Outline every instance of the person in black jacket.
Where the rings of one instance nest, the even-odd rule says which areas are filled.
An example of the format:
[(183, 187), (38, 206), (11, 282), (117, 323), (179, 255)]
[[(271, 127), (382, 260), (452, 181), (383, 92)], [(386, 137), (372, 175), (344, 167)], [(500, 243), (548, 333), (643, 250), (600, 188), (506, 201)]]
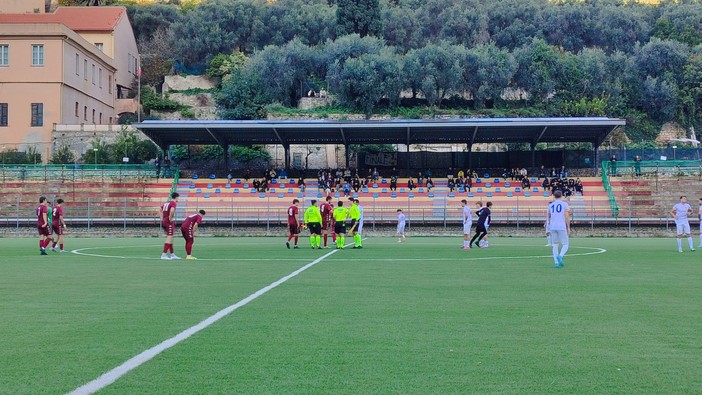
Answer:
[(493, 204), (491, 202), (487, 202), (486, 206), (482, 208), (482, 202), (475, 203), (480, 208), (475, 212), (478, 217), (476, 229), (476, 233), (470, 242), (469, 246), (472, 248), (473, 244), (477, 240), (476, 246), (480, 247), (480, 242), (487, 234), (487, 230), (485, 225), (489, 223), (491, 213), (490, 208)]

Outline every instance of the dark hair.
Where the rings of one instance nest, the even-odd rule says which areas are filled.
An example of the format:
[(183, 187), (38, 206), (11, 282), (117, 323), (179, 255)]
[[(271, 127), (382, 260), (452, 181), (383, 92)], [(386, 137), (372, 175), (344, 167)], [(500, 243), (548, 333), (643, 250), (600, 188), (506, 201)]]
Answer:
[(681, 198), (679, 199), (686, 198), (686, 195), (683, 195), (679, 197)]
[(402, 212), (402, 209), (397, 209), (397, 212)]
[(486, 207), (490, 207), (492, 206), (492, 202), (490, 201), (489, 200), (486, 204)]
[(179, 193), (175, 192), (174, 191), (171, 195), (171, 199), (174, 199), (179, 197), (180, 196)]
[(327, 196), (326, 199), (326, 201), (328, 201), (332, 200), (332, 197), (331, 196)]
[(339, 200), (341, 201), (338, 201), (338, 206), (341, 207), (343, 206), (343, 201)]
[(60, 204), (64, 203), (64, 200), (60, 198), (56, 200), (57, 205), (58, 204)]
[(39, 198), (39, 202), (40, 204), (45, 202), (48, 199), (44, 196), (42, 196)]
[(206, 215), (206, 211), (201, 209), (200, 211), (199, 209), (199, 214), (204, 215)]
[(482, 201), (479, 201), (475, 203), (480, 207), (483, 207), (483, 205)]
[(560, 190), (556, 190), (555, 192), (554, 190), (553, 196), (556, 198), (561, 198), (562, 196), (562, 192)]
[(298, 199), (294, 199), (292, 202), (293, 204), (298, 203), (299, 203), (299, 200)]
[(313, 200), (315, 199), (311, 200), (311, 205), (313, 205), (317, 203), (317, 200)]
[(467, 200), (466, 199), (462, 199), (461, 202), (461, 203), (466, 204), (467, 204)]

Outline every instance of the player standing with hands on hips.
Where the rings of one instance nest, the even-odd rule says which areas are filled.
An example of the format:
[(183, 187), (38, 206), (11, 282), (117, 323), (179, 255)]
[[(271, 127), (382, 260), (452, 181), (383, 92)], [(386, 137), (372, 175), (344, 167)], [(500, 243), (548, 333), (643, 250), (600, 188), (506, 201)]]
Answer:
[(687, 197), (683, 195), (680, 198), (680, 202), (674, 206), (670, 213), (675, 218), (677, 237), (678, 252), (682, 254), (682, 240), (683, 234), (687, 237), (690, 251), (696, 251), (693, 247), (693, 240), (691, 236), (690, 226), (688, 218), (688, 215), (692, 214), (691, 206), (687, 202)]
[[(549, 204), (548, 211), (548, 223), (550, 227), (551, 241), (553, 250), (554, 264), (555, 269), (564, 267), (563, 258), (569, 247), (569, 236), (571, 231), (570, 224), (570, 209), (568, 203), (561, 200), (562, 196), (562, 192), (558, 190), (553, 193), (555, 200)], [(561, 247), (559, 252), (559, 244)]]

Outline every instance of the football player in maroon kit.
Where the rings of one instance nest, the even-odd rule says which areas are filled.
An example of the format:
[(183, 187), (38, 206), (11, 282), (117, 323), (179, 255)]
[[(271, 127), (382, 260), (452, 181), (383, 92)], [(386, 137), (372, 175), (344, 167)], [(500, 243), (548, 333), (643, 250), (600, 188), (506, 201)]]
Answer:
[(171, 200), (163, 204), (161, 209), (162, 213), (162, 227), (166, 235), (166, 241), (163, 248), (161, 259), (181, 259), (174, 253), (173, 244), (173, 238), (175, 226), (175, 212), (179, 195), (176, 191), (171, 194)]
[(201, 223), (206, 213), (205, 210), (199, 210), (199, 212), (195, 214), (188, 216), (182, 224), (181, 227), (181, 231), (182, 235), (185, 240), (186, 259), (190, 260), (197, 259), (196, 257), (192, 256), (192, 247), (194, 243), (194, 236), (199, 224)]
[(333, 230), (334, 223), (333, 218), (333, 208), (330, 202), (333, 198), (331, 196), (327, 196), (325, 202), (320, 205), (320, 212), (322, 216), (322, 230), (323, 234), (324, 248), (328, 248), (327, 246), (327, 242), (330, 229), (331, 229), (333, 241), (336, 242), (336, 237)]
[(58, 244), (60, 248), (60, 252), (63, 253), (65, 252), (64, 247), (64, 238), (63, 234), (66, 227), (64, 219), (64, 213), (62, 207), (64, 200), (59, 198), (55, 202), (54, 206), (52, 210), (52, 227), (53, 233), (56, 237), (53, 242), (51, 249), (54, 252), (58, 252), (57, 245)]
[(288, 222), (289, 234), (288, 238), (286, 242), (286, 247), (290, 250), (290, 242), (294, 237), (294, 248), (298, 250), (299, 228), (298, 215), (299, 211), (298, 207), (299, 203), (299, 199), (294, 199), (291, 206), (287, 209)]
[(36, 209), (37, 221), (37, 228), (40, 238), (39, 242), (40, 250), (40, 255), (47, 255), (46, 248), (51, 241), (50, 234), (51, 228), (48, 219), (48, 202), (46, 197), (41, 196), (39, 200), (39, 205)]

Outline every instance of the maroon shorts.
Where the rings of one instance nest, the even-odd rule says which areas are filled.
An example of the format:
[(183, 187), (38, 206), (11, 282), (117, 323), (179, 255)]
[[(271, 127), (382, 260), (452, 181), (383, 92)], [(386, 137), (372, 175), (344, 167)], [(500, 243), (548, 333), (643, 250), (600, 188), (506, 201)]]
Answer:
[(59, 225), (58, 226), (54, 225), (52, 225), (52, 229), (54, 234), (59, 235), (63, 235), (63, 226)]
[(47, 227), (43, 227), (37, 226), (37, 228), (39, 235), (48, 236), (52, 235), (51, 234), (51, 228)]
[(186, 241), (190, 241), (194, 240), (194, 234), (187, 229), (181, 228), (181, 232), (183, 237)]
[(290, 234), (292, 235), (299, 234), (299, 225), (297, 224), (288, 224)]
[(175, 224), (171, 223), (162, 222), (162, 228), (168, 237), (169, 236), (173, 236), (174, 234), (174, 225)]

